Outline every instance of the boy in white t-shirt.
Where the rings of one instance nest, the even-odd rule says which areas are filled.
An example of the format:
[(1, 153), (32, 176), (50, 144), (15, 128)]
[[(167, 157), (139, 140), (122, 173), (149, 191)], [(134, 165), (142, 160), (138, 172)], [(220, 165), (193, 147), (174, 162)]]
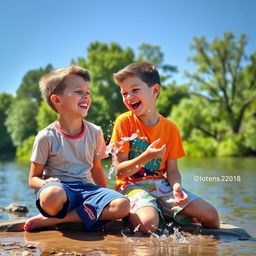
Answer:
[(83, 119), (87, 115), (91, 102), (90, 91), (89, 87), (90, 77), (88, 71), (78, 66), (73, 66), (65, 68), (58, 69), (47, 74), (40, 79), (40, 89), (45, 99), (52, 109), (58, 114), (59, 118), (37, 134), (34, 144), (31, 159), (31, 165), (29, 177), (29, 185), (36, 190), (37, 194), (36, 199), (36, 205), (41, 213), (29, 219), (24, 226), (24, 231), (30, 231), (36, 229), (55, 225), (60, 223), (73, 222), (82, 222), (88, 230), (92, 230), (102, 225), (105, 221), (123, 218), (129, 213), (130, 205), (128, 200), (121, 194), (113, 190), (106, 188), (107, 184), (101, 165), (101, 159), (107, 157), (105, 150), (105, 144), (101, 128)]

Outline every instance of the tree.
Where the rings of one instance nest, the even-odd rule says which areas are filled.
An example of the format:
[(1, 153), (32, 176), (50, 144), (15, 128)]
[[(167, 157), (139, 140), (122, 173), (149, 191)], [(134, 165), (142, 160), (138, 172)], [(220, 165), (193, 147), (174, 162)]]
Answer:
[(51, 123), (55, 121), (57, 119), (57, 115), (51, 107), (43, 100), (40, 105), (38, 111), (36, 118), (36, 119), (38, 130), (41, 130), (46, 127)]
[(188, 98), (190, 97), (188, 87), (185, 85), (177, 85), (173, 83), (171, 83), (166, 86), (162, 86), (160, 95), (159, 96), (157, 100), (157, 106), (159, 113), (166, 117), (169, 116), (173, 106), (176, 105), (178, 105), (183, 98)]
[(112, 114), (113, 116), (112, 109), (112, 105), (108, 103), (106, 99), (101, 95), (96, 95), (95, 93), (92, 97), (92, 103), (89, 110), (88, 117), (86, 117), (86, 120), (90, 121), (95, 124), (100, 125), (103, 131), (106, 141), (110, 141), (109, 140), (111, 136), (112, 129), (112, 125), (114, 120)]
[(139, 46), (139, 53), (138, 57), (136, 61), (148, 61), (154, 64), (158, 69), (161, 73), (161, 82), (162, 84), (169, 79), (172, 75), (174, 73), (178, 71), (176, 66), (171, 65), (167, 64), (164, 64), (164, 55), (162, 51), (161, 50), (160, 46), (152, 45), (144, 43)]
[[(186, 146), (192, 155), (202, 155), (202, 147), (207, 148), (211, 138), (212, 147), (207, 151), (220, 156), (234, 156), (251, 154), (255, 154), (255, 147), (253, 141), (255, 141), (256, 133), (255, 119), (256, 113), (256, 53), (253, 53), (249, 59), (245, 53), (245, 46), (247, 42), (247, 37), (242, 34), (237, 41), (232, 33), (226, 33), (222, 39), (215, 38), (212, 43), (208, 43), (204, 37), (195, 38), (191, 48), (196, 51), (191, 60), (196, 64), (197, 70), (193, 73), (186, 73), (191, 79), (191, 87), (190, 89), (192, 97), (189, 99), (183, 99), (179, 105), (173, 109), (171, 117), (178, 122)], [(204, 155), (210, 155), (205, 151)]]
[(251, 150), (247, 153), (250, 155), (256, 155), (256, 102), (254, 102), (250, 107), (246, 113), (246, 114), (245, 118), (246, 122), (244, 122), (242, 127), (241, 130), (244, 136), (244, 143), (246, 147), (250, 149)]
[(39, 105), (42, 99), (41, 94), (39, 88), (39, 81), (42, 76), (47, 73), (53, 70), (53, 68), (51, 64), (48, 64), (45, 68), (41, 68), (33, 70), (28, 71), (24, 76), (22, 80), (22, 82), (18, 89), (16, 94), (18, 99), (27, 98), (29, 98), (36, 101), (38, 104)]
[(1, 151), (0, 156), (1, 158), (8, 155), (13, 155), (15, 151), (15, 148), (13, 144), (10, 136), (8, 132), (7, 133), (7, 128), (5, 125), (5, 121), (7, 117), (7, 111), (8, 109), (11, 105), (13, 101), (13, 96), (9, 94), (5, 93), (1, 93), (0, 96), (0, 153)]
[(35, 135), (31, 135), (23, 141), (21, 145), (17, 148), (16, 156), (16, 160), (20, 161), (18, 162), (28, 163), (31, 155), (33, 144), (35, 139)]
[(8, 110), (7, 112), (8, 116), (5, 123), (7, 127), (7, 130), (11, 137), (13, 144), (18, 147), (21, 146), (22, 142), (28, 137), (35, 134), (37, 130), (37, 126), (35, 118), (37, 114), (38, 108), (37, 104), (36, 102), (31, 100), (32, 99), (22, 99), (18, 100), (15, 100)]
[(207, 100), (210, 105), (215, 104), (219, 104), (223, 112), (223, 116), (227, 121), (229, 127), (234, 134), (239, 133), (246, 112), (252, 103), (256, 101), (256, 52), (248, 58), (245, 53), (245, 47), (247, 43), (247, 39), (246, 35), (241, 35), (238, 41), (230, 31), (229, 33), (225, 33), (222, 39), (215, 38), (212, 43), (208, 43), (204, 37), (194, 38), (194, 43), (192, 44), (192, 48), (196, 53), (191, 59), (197, 67), (197, 71), (192, 74), (188, 74), (194, 86), (194, 94)]
[(201, 137), (211, 137), (218, 141), (220, 140), (222, 133), (226, 133), (227, 127), (227, 123), (226, 125), (225, 119), (221, 119), (221, 116), (218, 114), (222, 111), (218, 107), (212, 106), (209, 109), (209, 105), (206, 99), (198, 97), (194, 97), (192, 98), (184, 98), (178, 106), (174, 106), (171, 114), (171, 118), (177, 123), (180, 129), (181, 133), (183, 139), (188, 140), (192, 140), (199, 135)]

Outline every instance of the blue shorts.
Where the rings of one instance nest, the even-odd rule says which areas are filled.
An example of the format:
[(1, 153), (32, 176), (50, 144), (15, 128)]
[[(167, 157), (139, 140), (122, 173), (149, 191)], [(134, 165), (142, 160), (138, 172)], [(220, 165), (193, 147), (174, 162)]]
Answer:
[[(79, 182), (81, 181), (75, 181), (73, 182), (53, 182), (43, 185), (37, 193), (36, 198), (36, 204), (41, 214), (47, 217), (64, 218), (71, 210), (75, 209), (78, 215), (81, 219), (85, 227), (89, 230), (95, 229), (101, 226), (107, 222), (105, 221), (97, 221), (104, 208), (108, 204), (115, 199), (120, 198), (124, 198), (123, 195), (111, 189), (106, 188), (94, 185), (94, 184)], [(67, 198), (67, 201), (64, 205), (62, 209), (57, 215), (53, 216), (48, 214), (42, 209), (40, 205), (40, 201), (39, 197), (42, 190), (50, 186), (59, 186), (65, 190)]]

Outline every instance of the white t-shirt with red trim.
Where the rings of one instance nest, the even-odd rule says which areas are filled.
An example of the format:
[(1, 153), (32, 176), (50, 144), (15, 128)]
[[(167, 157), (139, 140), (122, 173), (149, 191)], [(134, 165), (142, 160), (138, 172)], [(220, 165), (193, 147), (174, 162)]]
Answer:
[(78, 135), (74, 136), (69, 135), (60, 130), (55, 122), (45, 128), (38, 133), (35, 139), (30, 160), (33, 162), (45, 165), (43, 176), (44, 178), (55, 177), (59, 178), (62, 181), (82, 181), (86, 183), (92, 183), (90, 170), (92, 169), (94, 160), (102, 159), (108, 157), (106, 153), (106, 147), (102, 131), (100, 127), (96, 125), (84, 120), (82, 132)]

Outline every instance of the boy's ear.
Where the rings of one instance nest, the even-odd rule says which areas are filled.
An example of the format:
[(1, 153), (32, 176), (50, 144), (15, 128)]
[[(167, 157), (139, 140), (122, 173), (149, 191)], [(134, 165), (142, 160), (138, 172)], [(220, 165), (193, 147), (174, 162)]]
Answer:
[(58, 95), (54, 94), (53, 93), (50, 97), (50, 99), (53, 104), (57, 104), (61, 103), (60, 97)]
[(153, 90), (154, 95), (159, 96), (161, 88), (162, 87), (158, 84), (155, 84)]

